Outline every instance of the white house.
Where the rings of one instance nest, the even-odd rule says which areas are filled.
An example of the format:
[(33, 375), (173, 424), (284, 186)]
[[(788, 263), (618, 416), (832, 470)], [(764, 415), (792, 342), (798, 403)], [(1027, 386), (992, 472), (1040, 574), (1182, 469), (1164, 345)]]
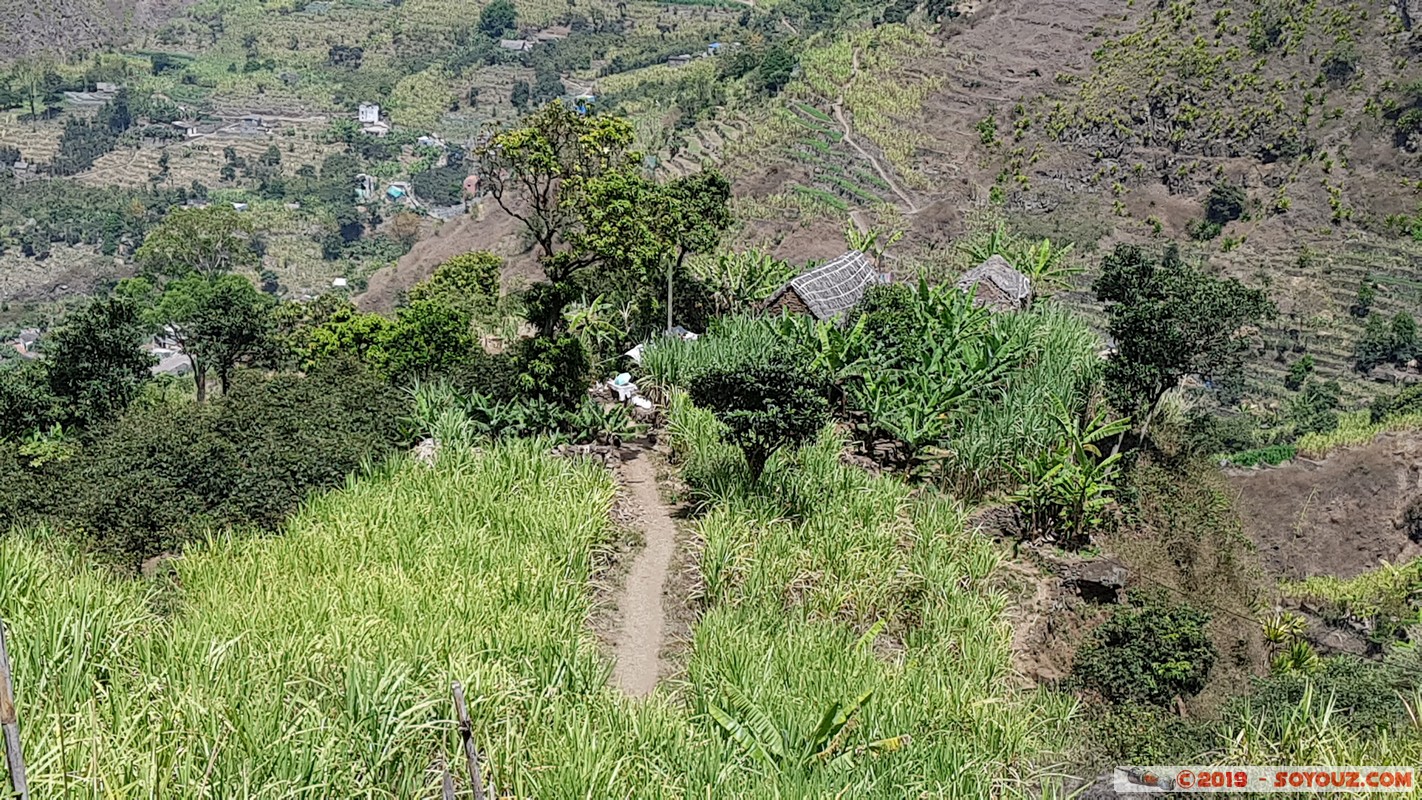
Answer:
[(358, 121), (364, 125), (379, 123), (380, 119), (380, 105), (372, 103), (360, 103), (358, 111)]

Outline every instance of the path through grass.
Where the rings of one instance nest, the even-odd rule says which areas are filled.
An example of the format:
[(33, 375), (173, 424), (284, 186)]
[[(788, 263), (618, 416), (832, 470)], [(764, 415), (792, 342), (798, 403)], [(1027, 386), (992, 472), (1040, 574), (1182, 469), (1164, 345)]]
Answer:
[[(177, 561), (173, 578), (143, 582), (118, 580), (36, 533), (0, 539), (0, 612), (10, 624), (21, 712), (35, 797), (406, 798), (436, 796), (438, 759), (457, 753), (447, 692), (452, 679), (463, 680), (491, 778), (505, 795), (546, 798), (767, 798), (973, 796), (1030, 791), (1030, 779), (1060, 739), (1071, 708), (1067, 700), (1021, 690), (1011, 674), (995, 548), (962, 528), (956, 504), (837, 463), (838, 443), (827, 439), (801, 456), (796, 470), (773, 464), (764, 496), (733, 489), (736, 465), (706, 414), (681, 406), (678, 411), (679, 452), (707, 512), (695, 525), (703, 547), (697, 623), (681, 676), (638, 701), (609, 685), (610, 666), (588, 625), (594, 553), (610, 540), (611, 477), (599, 466), (549, 459), (534, 442), (499, 445), (477, 454), (446, 451), (433, 468), (401, 460), (312, 503), (280, 537), (219, 539)], [(782, 756), (753, 753), (724, 736), (712, 708), (746, 720), (738, 695), (782, 731)], [(805, 756), (802, 746), (827, 706), (874, 692), (824, 757)], [(868, 743), (902, 735), (895, 750), (871, 754)]]

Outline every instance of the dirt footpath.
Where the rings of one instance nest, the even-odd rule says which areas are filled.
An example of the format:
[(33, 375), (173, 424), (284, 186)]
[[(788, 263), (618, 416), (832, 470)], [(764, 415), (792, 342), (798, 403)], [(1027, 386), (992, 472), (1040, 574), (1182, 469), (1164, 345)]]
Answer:
[(1370, 444), (1340, 451), (1319, 462), (1300, 459), (1277, 468), (1227, 471), (1228, 480), (1238, 494), (1236, 506), (1245, 530), (1256, 545), (1262, 562), (1270, 571), (1294, 579), (1317, 574), (1352, 577), (1377, 567), (1382, 559), (1393, 563), (1422, 555), (1422, 549), (1409, 538), (1404, 516), (1407, 506), (1422, 494), (1422, 435), (1415, 433), (1385, 434)]
[(662, 667), (661, 655), (667, 636), (667, 612), (662, 598), (675, 551), (676, 527), (669, 507), (662, 500), (652, 459), (647, 451), (640, 451), (620, 468), (620, 477), (629, 495), (629, 508), (635, 512), (634, 525), (643, 533), (645, 545), (635, 558), (617, 601), (617, 611), (621, 624), (614, 641), (615, 659), (613, 682), (629, 695), (636, 697), (648, 695), (655, 689)]

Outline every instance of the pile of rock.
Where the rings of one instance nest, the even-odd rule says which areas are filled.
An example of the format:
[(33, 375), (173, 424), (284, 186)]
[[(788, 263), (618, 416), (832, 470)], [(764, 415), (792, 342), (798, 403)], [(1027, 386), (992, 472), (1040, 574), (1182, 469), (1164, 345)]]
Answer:
[(550, 454), (555, 457), (564, 458), (587, 458), (597, 460), (610, 467), (620, 462), (620, 448), (612, 445), (592, 444), (575, 445), (571, 444), (561, 444), (551, 450)]

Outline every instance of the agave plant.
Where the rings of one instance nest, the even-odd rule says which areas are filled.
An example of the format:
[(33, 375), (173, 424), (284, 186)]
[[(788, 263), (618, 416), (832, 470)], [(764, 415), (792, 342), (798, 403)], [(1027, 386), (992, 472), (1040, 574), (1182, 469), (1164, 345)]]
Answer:
[(903, 735), (876, 740), (856, 747), (845, 747), (840, 735), (871, 697), (874, 691), (867, 691), (847, 702), (835, 701), (826, 707), (814, 728), (800, 732), (779, 729), (763, 709), (734, 687), (729, 685), (724, 689), (728, 701), (726, 709), (713, 703), (708, 705), (708, 713), (726, 735), (755, 760), (765, 766), (778, 769), (824, 765), (837, 769), (851, 767), (855, 758), (864, 754), (897, 750), (909, 743), (909, 736)]

